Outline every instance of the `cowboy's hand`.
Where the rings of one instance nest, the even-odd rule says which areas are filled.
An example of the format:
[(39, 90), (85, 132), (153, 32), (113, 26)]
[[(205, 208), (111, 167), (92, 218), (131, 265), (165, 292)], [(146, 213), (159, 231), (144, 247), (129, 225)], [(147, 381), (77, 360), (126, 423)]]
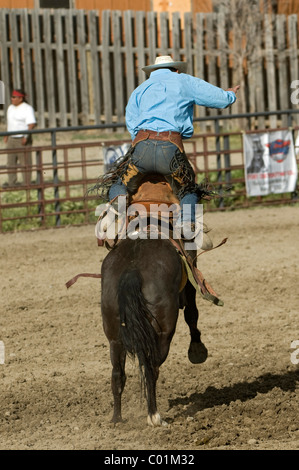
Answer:
[(233, 91), (236, 95), (240, 87), (240, 85), (238, 85), (231, 88), (229, 88), (225, 91)]

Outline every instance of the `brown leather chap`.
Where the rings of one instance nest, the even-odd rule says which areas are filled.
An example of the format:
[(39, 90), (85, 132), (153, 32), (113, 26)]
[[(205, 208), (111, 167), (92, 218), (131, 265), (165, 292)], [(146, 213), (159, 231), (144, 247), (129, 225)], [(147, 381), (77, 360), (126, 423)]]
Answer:
[(172, 143), (178, 147), (181, 153), (183, 153), (184, 149), (181, 134), (178, 132), (172, 131), (158, 132), (150, 130), (140, 130), (136, 136), (132, 143), (133, 148), (136, 144), (147, 139), (156, 140), (168, 141)]

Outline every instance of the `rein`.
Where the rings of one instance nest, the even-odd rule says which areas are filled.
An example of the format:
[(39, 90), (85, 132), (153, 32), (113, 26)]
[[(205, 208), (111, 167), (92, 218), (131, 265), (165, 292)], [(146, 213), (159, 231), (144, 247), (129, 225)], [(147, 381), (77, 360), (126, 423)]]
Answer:
[(211, 251), (221, 246), (226, 243), (227, 239), (226, 237), (222, 242), (215, 247), (209, 250), (204, 251), (192, 259), (191, 255), (185, 250), (182, 244), (182, 241), (177, 242), (172, 239), (170, 239), (173, 245), (180, 253), (185, 264), (186, 269), (188, 274), (188, 278), (192, 284), (196, 289), (200, 288), (200, 293), (204, 299), (209, 301), (219, 306), (223, 306), (224, 305), (223, 301), (219, 299), (217, 294), (203, 276), (200, 270), (194, 265), (194, 261), (196, 260), (198, 256), (208, 251)]

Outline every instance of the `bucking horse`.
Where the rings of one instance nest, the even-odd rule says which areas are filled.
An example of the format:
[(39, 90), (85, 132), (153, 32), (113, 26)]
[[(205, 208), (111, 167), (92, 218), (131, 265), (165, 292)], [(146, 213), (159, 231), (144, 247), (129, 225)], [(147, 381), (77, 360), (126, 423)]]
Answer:
[[(126, 381), (125, 365), (127, 356), (137, 357), (140, 371), (140, 375), (147, 402), (147, 423), (152, 426), (160, 426), (166, 424), (157, 410), (156, 387), (160, 367), (167, 358), (173, 336), (175, 332), (180, 308), (184, 310), (184, 317), (190, 332), (190, 345), (188, 351), (188, 359), (195, 364), (203, 363), (209, 354), (201, 339), (201, 333), (198, 327), (198, 311), (196, 303), (196, 293), (217, 305), (223, 304), (196, 266), (197, 255), (195, 250), (185, 250), (182, 241), (171, 238), (166, 239), (159, 235), (156, 239), (140, 237), (133, 239), (129, 237), (108, 241), (109, 252), (102, 263), (101, 275), (94, 275), (101, 278), (101, 306), (104, 331), (110, 345), (110, 355), (112, 366), (111, 386), (114, 400), (113, 423), (122, 422), (122, 413), (121, 400)], [(150, 181), (150, 176), (140, 188), (136, 200), (148, 208), (152, 202), (157, 202), (157, 197), (153, 197), (152, 190), (154, 184), (160, 196), (159, 202), (173, 203), (174, 196), (170, 187), (165, 181)], [(151, 197), (146, 196), (145, 184), (150, 184)], [(74, 283), (78, 276), (67, 284), (67, 288)]]

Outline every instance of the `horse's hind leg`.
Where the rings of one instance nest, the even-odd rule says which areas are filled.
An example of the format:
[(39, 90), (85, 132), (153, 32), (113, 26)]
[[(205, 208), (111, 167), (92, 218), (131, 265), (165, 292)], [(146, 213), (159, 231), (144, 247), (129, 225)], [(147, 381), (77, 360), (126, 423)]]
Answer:
[(196, 304), (196, 290), (190, 282), (187, 282), (185, 289), (185, 297), (186, 305), (184, 310), (184, 314), (185, 320), (189, 327), (191, 338), (191, 340), (188, 352), (188, 357), (190, 361), (195, 364), (202, 363), (207, 359), (208, 353), (207, 349), (201, 340), (201, 334), (197, 327), (198, 317), (198, 310)]
[(121, 398), (124, 387), (126, 382), (125, 367), (126, 353), (121, 342), (115, 341), (110, 341), (110, 354), (112, 366), (112, 374), (111, 381), (112, 391), (114, 399), (114, 410), (112, 420), (113, 423), (122, 422), (121, 407)]
[[(174, 334), (177, 320), (178, 311), (176, 315), (173, 319), (173, 326), (169, 325), (170, 329), (159, 336), (159, 363), (156, 367), (152, 369), (151, 373), (146, 377), (147, 394), (148, 412), (147, 423), (152, 426), (167, 426), (167, 422), (163, 420), (157, 410), (156, 397), (156, 386), (159, 374), (159, 370), (160, 366), (164, 363), (168, 355), (171, 341)], [(171, 307), (169, 311), (175, 311), (177, 307)]]
[(156, 384), (158, 379), (159, 371), (159, 367), (155, 367), (152, 371), (150, 375), (146, 377), (147, 398), (148, 410), (148, 414), (147, 421), (148, 425), (153, 426), (160, 426), (167, 423), (162, 420), (160, 415), (157, 410), (156, 397)]
[(146, 382), (147, 390), (147, 394), (148, 412), (147, 421), (148, 425), (153, 426), (167, 426), (167, 423), (161, 418), (160, 414), (157, 410), (156, 397), (156, 384), (158, 379), (159, 371), (159, 366), (155, 370), (154, 374), (151, 378), (147, 378)]

